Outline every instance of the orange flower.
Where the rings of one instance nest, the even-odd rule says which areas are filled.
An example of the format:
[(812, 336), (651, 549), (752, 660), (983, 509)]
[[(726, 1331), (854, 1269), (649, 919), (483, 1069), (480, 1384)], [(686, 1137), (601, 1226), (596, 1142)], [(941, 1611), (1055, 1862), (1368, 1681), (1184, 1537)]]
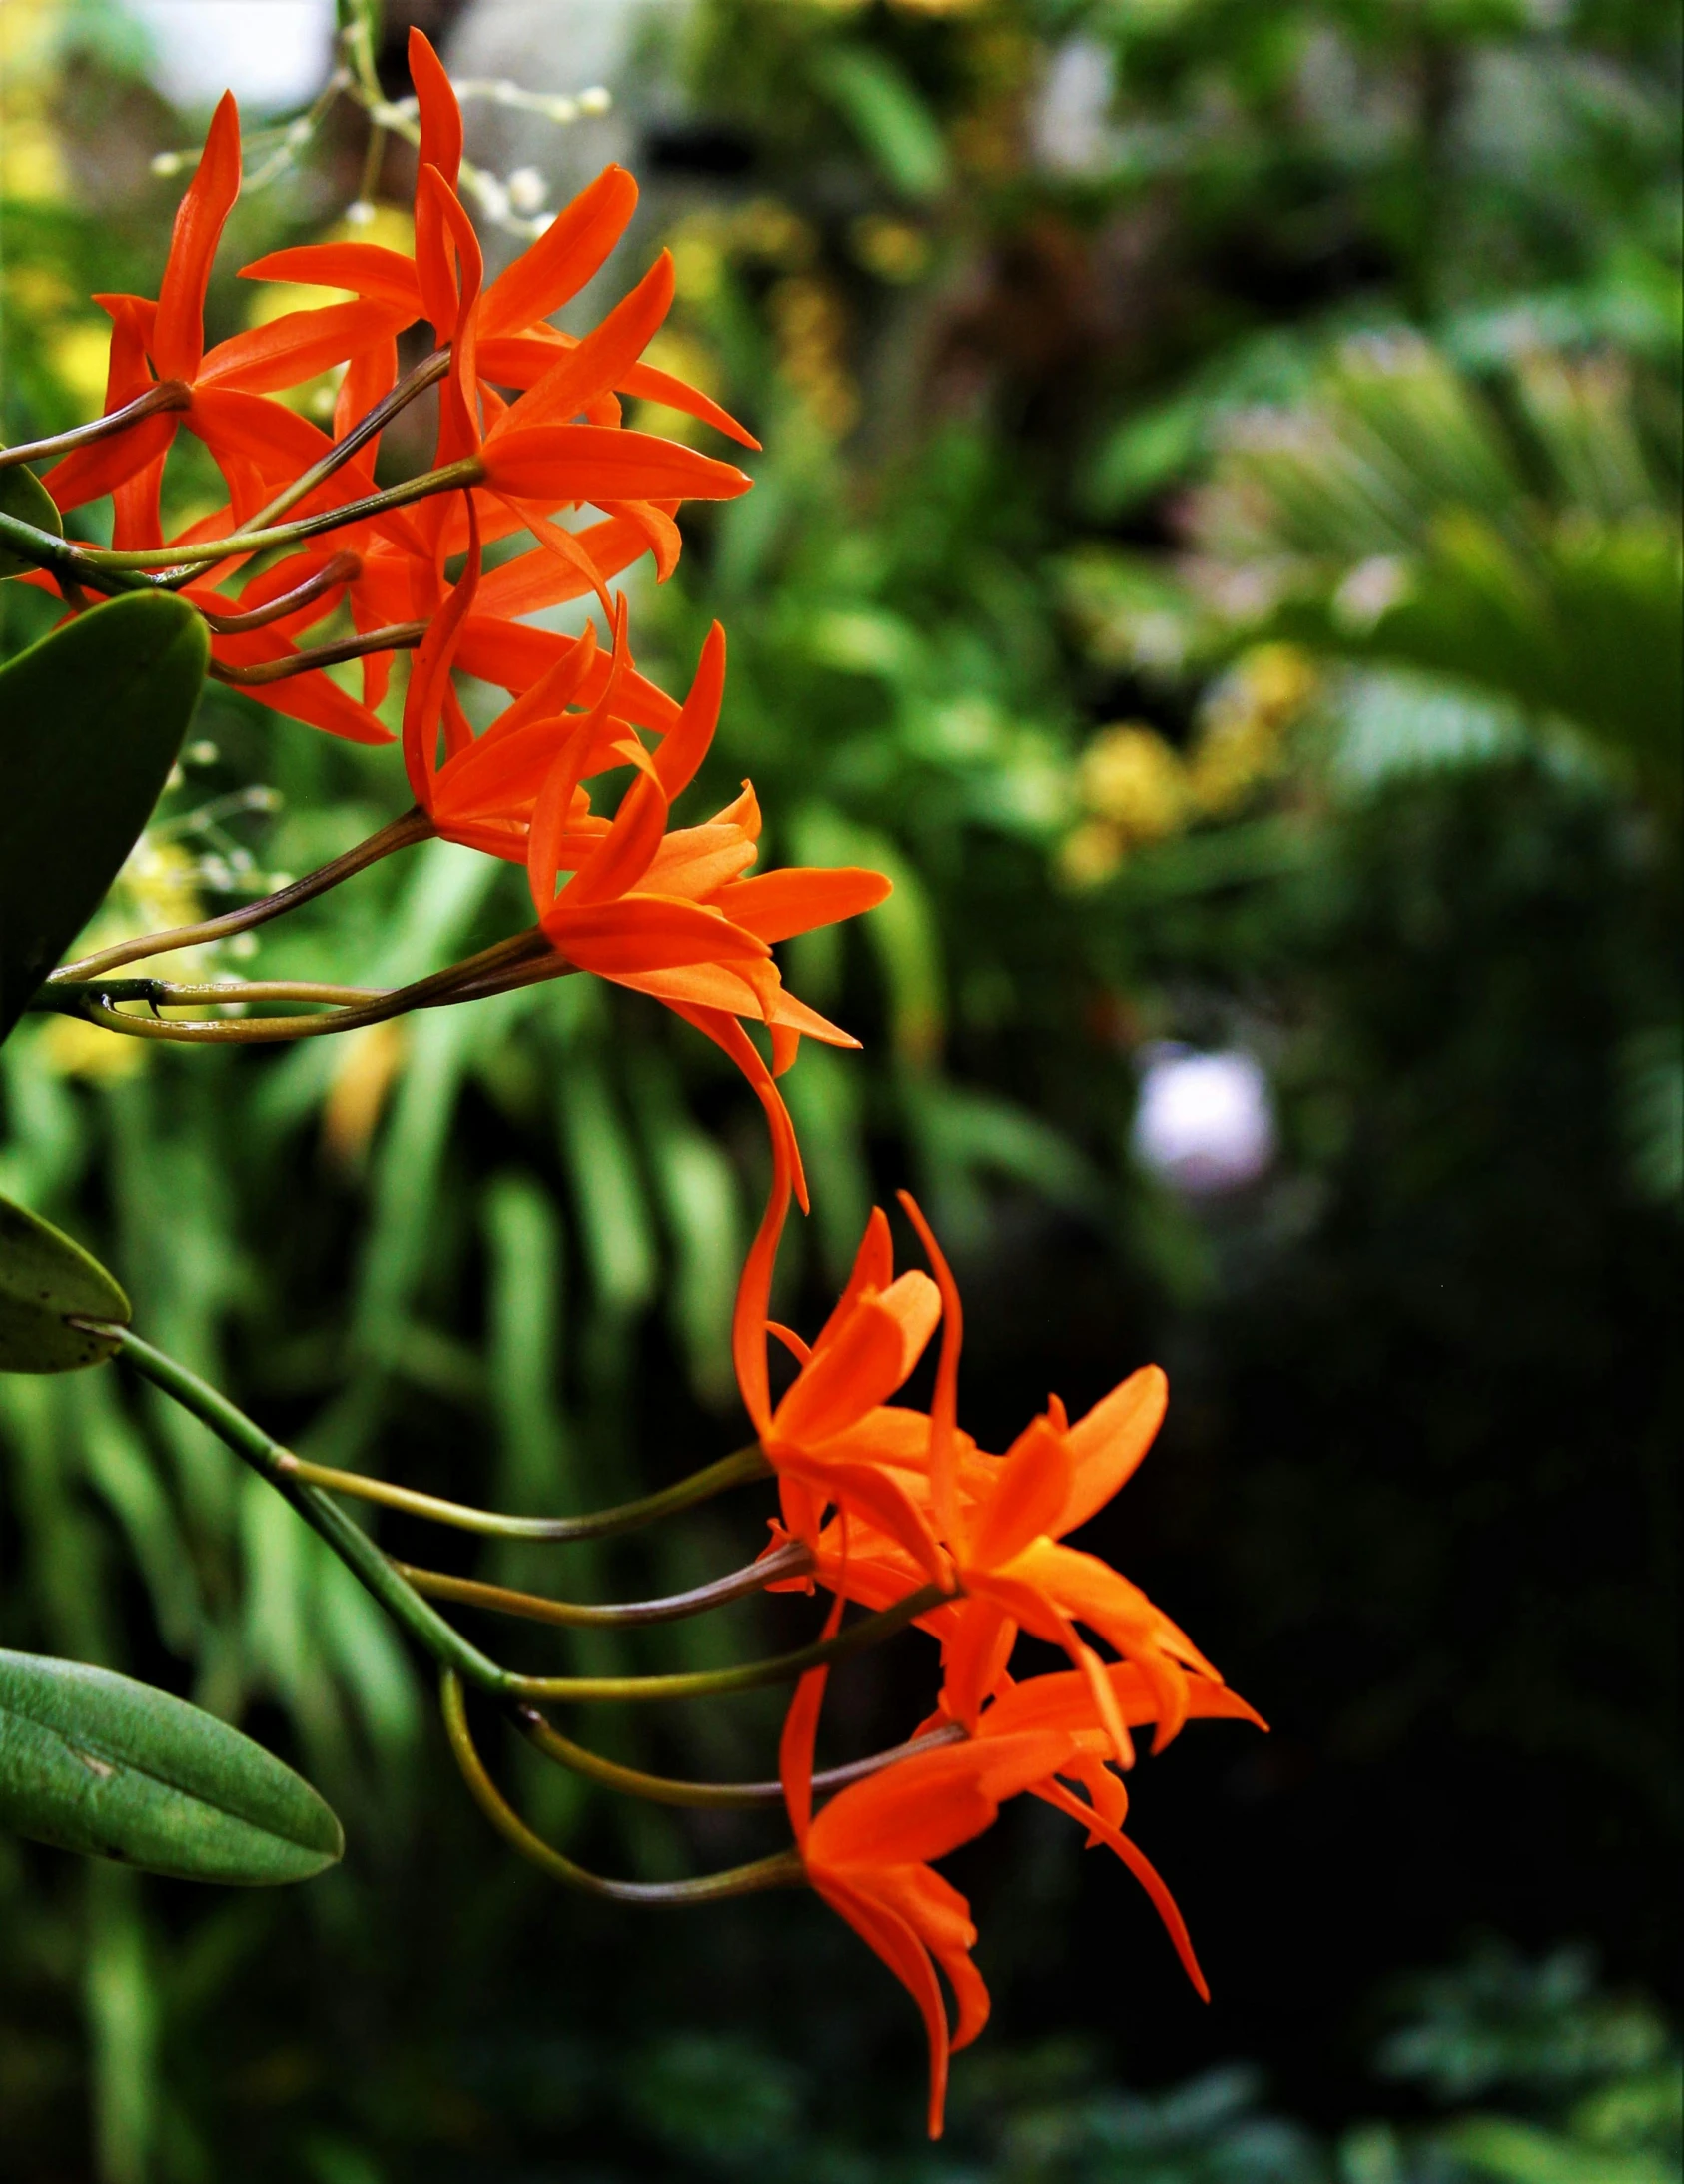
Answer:
[[(733, 1348), (740, 1390), (764, 1453), (780, 1480), (781, 1539), (798, 1539), (817, 1552), (831, 1546), (850, 1569), (854, 1540), (884, 1544), (891, 1552), (868, 1572), (882, 1581), (873, 1603), (885, 1607), (926, 1583), (950, 1583), (950, 1566), (928, 1522), (928, 1494), (921, 1492), (928, 1431), (923, 1415), (887, 1404), (918, 1363), (941, 1316), (940, 1294), (928, 1276), (914, 1270), (894, 1277), (891, 1240), (882, 1209), (874, 1209), (844, 1293), (811, 1346), (767, 1317), (771, 1276), (789, 1195), (775, 1174), (772, 1200), (741, 1277), (733, 1324)], [(774, 1335), (797, 1359), (800, 1371), (774, 1407), (769, 1396), (767, 1336)], [(857, 1522), (852, 1532), (839, 1515), (821, 1532), (829, 1508)]]
[[(105, 414), (110, 414), (161, 380), (179, 381), (191, 390), (187, 409), (147, 417), (113, 439), (73, 452), (43, 478), (59, 507), (66, 511), (111, 492), (119, 498), (117, 543), (130, 549), (163, 546), (157, 505), (163, 464), (178, 429), (185, 427), (206, 443), (228, 481), (234, 508), (255, 507), (264, 495), (254, 482), (260, 470), (297, 460), (302, 434), (326, 446), (305, 421), (265, 396), (300, 383), (380, 342), (390, 342), (405, 321), (392, 305), (369, 299), (288, 314), (204, 351), (203, 307), (216, 246), (241, 184), (239, 111), (230, 92), (216, 109), (197, 172), (179, 205), (158, 302), (130, 296), (96, 296), (114, 321)], [(373, 491), (373, 472), (357, 464), (355, 491)]]
[[(544, 323), (594, 276), (621, 238), (637, 202), (637, 184), (627, 171), (612, 164), (553, 218), (543, 235), (487, 288), (477, 313), (476, 337), (481, 390), (534, 388), (579, 341)], [(404, 314), (403, 326), (429, 319), (441, 342), (454, 336), (453, 296), (423, 259), (422, 180), (429, 165), (453, 192), (463, 143), (459, 107), (434, 49), (420, 30), (411, 29), (408, 55), (421, 123), (417, 200), (417, 258), (355, 241), (279, 251), (243, 269), (245, 278), (311, 283), (340, 288)], [(613, 379), (591, 393), (592, 422), (618, 423), (617, 393), (647, 398), (695, 417), (753, 449), (759, 443), (722, 409), (685, 383), (633, 359), (621, 362)], [(360, 389), (345, 422), (350, 424), (390, 389), (392, 378)]]
[[(930, 2052), (929, 2134), (936, 2139), (942, 2131), (949, 2053), (972, 2042), (987, 2021), (990, 1997), (968, 1953), (977, 1938), (966, 1899), (929, 1864), (991, 1826), (1003, 1801), (1053, 1774), (1071, 1750), (1071, 1735), (1055, 1728), (990, 1737), (913, 1756), (843, 1789), (815, 1816), (812, 1811), (812, 1750), (828, 1671), (816, 1670), (802, 1678), (789, 1710), (780, 1744), (780, 1774), (796, 1843), (810, 1884), (906, 1986), (924, 2017)], [(959, 2010), (951, 2036), (937, 1966), (951, 1985)]]
[[(983, 1453), (958, 1429), (954, 1416), (963, 1309), (949, 1268), (915, 1203), (901, 1198), (930, 1255), (941, 1303), (942, 1348), (930, 1418), (888, 1407), (868, 1423), (869, 1459), (888, 1475), (948, 1553), (958, 1600), (918, 1619), (942, 1642), (945, 1706), (953, 1719), (974, 1728), (983, 1702), (1001, 1685), (1020, 1629), (1062, 1647), (1087, 1678), (1096, 1711), (1124, 1765), (1134, 1758), (1127, 1722), (1115, 1703), (1101, 1658), (1079, 1634), (1084, 1625), (1137, 1664), (1155, 1693), (1156, 1750), (1168, 1743), (1187, 1717), (1190, 1671), (1220, 1685), (1222, 1677), (1192, 1642), (1140, 1590), (1098, 1558), (1061, 1543), (1119, 1491), (1148, 1449), (1164, 1414), (1168, 1386), (1158, 1368), (1144, 1368), (1123, 1382), (1073, 1429), (1056, 1397), (1002, 1458)], [(888, 1529), (855, 1505), (864, 1520), (846, 1530), (833, 1519), (816, 1537), (785, 1520), (785, 1536), (802, 1537), (813, 1550), (818, 1581), (869, 1607), (887, 1607), (923, 1582), (927, 1561), (911, 1547), (904, 1525)], [(747, 1292), (765, 1298), (771, 1272), (746, 1267), (738, 1314), (751, 1311)]]
[[(1129, 1807), (1127, 1788), (1112, 1764), (1112, 1730), (1099, 1716), (1089, 1676), (1076, 1670), (1041, 1675), (1017, 1684), (1004, 1677), (1000, 1694), (981, 1710), (966, 1732), (974, 1739), (1015, 1738), (1033, 1730), (1067, 1732), (1074, 1747), (1047, 1778), (1026, 1785), (1030, 1793), (1079, 1820), (1088, 1829), (1088, 1846), (1107, 1845), (1139, 1880), (1158, 1911), (1190, 1979), (1203, 2000), (1210, 1995), (1179, 1908), (1157, 1870), (1123, 1830)], [(1135, 1663), (1119, 1662), (1104, 1668), (1116, 1709), (1132, 1728), (1158, 1719), (1159, 1697)], [(1267, 1729), (1260, 1714), (1227, 1686), (1197, 1676), (1189, 1679), (1187, 1717), (1243, 1719)], [(954, 1721), (944, 1704), (915, 1731), (919, 1736)], [(1068, 1785), (1073, 1781), (1088, 1793), (1085, 1804)]]

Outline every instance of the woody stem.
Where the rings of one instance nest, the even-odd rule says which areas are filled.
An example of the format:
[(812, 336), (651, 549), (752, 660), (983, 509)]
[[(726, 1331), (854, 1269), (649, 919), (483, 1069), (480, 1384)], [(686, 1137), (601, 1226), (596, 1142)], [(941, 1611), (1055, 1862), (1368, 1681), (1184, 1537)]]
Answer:
[(113, 412), (58, 435), (0, 449), (0, 470), (43, 459), (56, 458), (118, 434), (146, 417), (163, 412), (179, 412), (191, 407), (192, 393), (186, 382), (167, 380), (155, 384), (138, 397)]
[(441, 1710), (452, 1753), (473, 1798), (493, 1826), (522, 1856), (563, 1883), (582, 1892), (626, 1903), (661, 1906), (712, 1901), (786, 1885), (799, 1885), (805, 1877), (800, 1857), (793, 1849), (717, 1873), (682, 1882), (643, 1883), (614, 1880), (588, 1871), (540, 1840), (515, 1813), (492, 1782), (473, 1743), (466, 1717), (465, 1699), (460, 1679), (447, 1668), (440, 1681)]
[(210, 677), (233, 686), (254, 687), (272, 684), (301, 674), (385, 650), (415, 649), (422, 642), (429, 624), (420, 621), (389, 625), (348, 638), (297, 652), (275, 660), (240, 667), (212, 659), (207, 670)]
[(447, 346), (433, 352), (417, 365), (338, 442), (252, 518), (253, 526), (271, 524), (316, 490), (375, 437), (419, 395), (444, 377), (448, 369), (450, 353)]
[(349, 851), (275, 893), (216, 918), (132, 939), (62, 966), (51, 974), (48, 984), (95, 979), (126, 964), (191, 947), (207, 945), (251, 929), (304, 904), (397, 851), (433, 836), (432, 821), (418, 807), (414, 807)]
[(250, 610), (221, 611), (196, 601), (200, 614), (213, 632), (224, 635), (239, 634), (262, 628), (293, 613), (338, 586), (354, 580), (363, 567), (360, 555), (342, 550), (332, 555), (320, 570), (293, 589)]

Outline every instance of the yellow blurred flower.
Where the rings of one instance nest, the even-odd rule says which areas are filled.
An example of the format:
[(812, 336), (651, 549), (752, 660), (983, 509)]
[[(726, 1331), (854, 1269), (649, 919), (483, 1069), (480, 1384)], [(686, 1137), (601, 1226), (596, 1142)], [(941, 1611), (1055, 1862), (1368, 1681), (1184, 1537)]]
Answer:
[(147, 1040), (112, 1033), (78, 1018), (54, 1016), (46, 1020), (33, 1051), (46, 1069), (53, 1074), (99, 1083), (116, 1081), (133, 1075), (144, 1066), (151, 1050)]
[(1101, 818), (1090, 818), (1076, 827), (1061, 843), (1058, 855), (1058, 875), (1068, 887), (1080, 891), (1101, 885), (1119, 869), (1124, 859), (1126, 844), (1120, 831), (1111, 821)]
[(777, 283), (769, 300), (770, 315), (778, 340), (782, 369), (821, 428), (838, 437), (850, 430), (859, 413), (859, 395), (842, 359), (847, 324), (841, 303), (827, 284), (813, 277), (790, 276)]
[(1219, 816), (1241, 804), (1260, 783), (1278, 771), (1285, 755), (1285, 733), (1311, 700), (1317, 686), (1316, 671), (1308, 656), (1294, 645), (1271, 643), (1255, 647), (1239, 659), (1208, 700), (1188, 774), (1193, 800), (1204, 815)]
[(111, 327), (108, 321), (76, 320), (56, 331), (50, 340), (49, 351), (53, 369), (85, 418), (99, 417), (103, 408), (108, 369)]
[(1174, 833), (1185, 821), (1190, 803), (1186, 768), (1179, 755), (1154, 729), (1142, 723), (1122, 723), (1102, 729), (1090, 742), (1082, 755), (1080, 780), (1084, 800), (1096, 815), (1111, 822), (1131, 842), (1152, 842)]
[(63, 200), (69, 183), (57, 138), (47, 122), (30, 116), (8, 115), (0, 129), (0, 196), (20, 201), (46, 202)]
[(851, 239), (856, 260), (868, 271), (885, 281), (902, 285), (915, 281), (926, 271), (931, 257), (928, 239), (916, 225), (886, 215), (874, 214), (861, 217), (852, 226)]
[(408, 1050), (407, 1027), (395, 1020), (344, 1035), (339, 1044), (337, 1064), (322, 1116), (323, 1145), (332, 1159), (346, 1169), (359, 1166), (374, 1135), (391, 1089), (401, 1074)]

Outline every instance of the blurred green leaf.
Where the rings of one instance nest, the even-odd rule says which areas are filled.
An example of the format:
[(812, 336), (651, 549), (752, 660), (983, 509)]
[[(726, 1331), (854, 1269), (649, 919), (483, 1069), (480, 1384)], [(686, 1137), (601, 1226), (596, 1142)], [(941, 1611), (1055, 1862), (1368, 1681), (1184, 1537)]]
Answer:
[(860, 44), (823, 47), (812, 61), (813, 80), (838, 108), (887, 181), (901, 194), (918, 202), (939, 196), (950, 180), (947, 148), (936, 119), (905, 72), (884, 52)]
[(129, 1301), (118, 1283), (92, 1256), (41, 1217), (0, 1198), (0, 1372), (55, 1373), (101, 1363), (120, 1347), (110, 1339), (68, 1324), (71, 1316), (125, 1326), (132, 1316)]
[[(16, 465), (0, 471), (0, 512), (58, 537), (63, 537), (63, 520), (51, 496), (33, 472), (24, 466)], [(32, 569), (35, 564), (0, 546), (0, 580)]]
[(42, 981), (93, 914), (145, 825), (172, 768), (198, 698), (209, 648), (205, 624), (190, 604), (169, 594), (153, 594), (109, 600), (48, 636), (0, 669), (0, 771), (7, 785), (0, 811), (0, 1039), (5, 1037)]
[(0, 1651), (0, 1825), (34, 1839), (180, 1877), (238, 1885), (264, 1885), (310, 1878), (344, 1854), (340, 1824), (313, 1788), (261, 1747), (214, 1717), (167, 1694), (99, 1667)]

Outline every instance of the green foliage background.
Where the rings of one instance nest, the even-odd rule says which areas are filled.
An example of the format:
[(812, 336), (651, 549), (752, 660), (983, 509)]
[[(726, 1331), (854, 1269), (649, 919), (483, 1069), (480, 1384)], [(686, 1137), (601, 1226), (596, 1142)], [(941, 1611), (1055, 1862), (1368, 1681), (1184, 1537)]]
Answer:
[[(1479, 0), (999, 0), (967, 8), (705, 0), (642, 56), (686, 101), (642, 162), (680, 274), (674, 341), (767, 443), (748, 499), (693, 524), (678, 576), (638, 597), (643, 662), (676, 683), (715, 613), (731, 633), (729, 702), (699, 814), (751, 774), (770, 815), (769, 858), (880, 863), (897, 893), (859, 932), (790, 950), (796, 988), (863, 1036), (862, 1056), (808, 1050), (788, 1084), (815, 1187), (785, 1310), (816, 1312), (874, 1197), (910, 1182), (959, 1256), (969, 1316), (967, 1415), (999, 1447), (1053, 1384), (1078, 1408), (1153, 1354), (1175, 1390), (1165, 1441), (1097, 1542), (1185, 1622), (1274, 1724), (1266, 1745), (1209, 1730), (1140, 1773), (1138, 1831), (1187, 1907), (1218, 1996), (1202, 2013), (1123, 1879), (1029, 1814), (955, 1867), (978, 1904), (999, 2021), (958, 2074), (948, 2145), (917, 2142), (918, 2039), (903, 1997), (813, 1905), (748, 1902), (648, 1926), (555, 1896), (487, 1839), (455, 1789), (412, 1664), (351, 1580), (193, 1424), (103, 1374), (0, 1382), (0, 1642), (128, 1668), (241, 1722), (309, 1772), (347, 1821), (346, 1869), (272, 1902), (224, 1898), (0, 1841), (0, 2176), (47, 2179), (934, 2178), (1646, 2184), (1676, 2173), (1676, 1297), (1680, 1173), (1677, 21), (1652, 3)], [(34, 1021), (0, 1050), (0, 1189), (63, 1222), (121, 1271), (143, 1328), (316, 1458), (532, 1511), (620, 1498), (733, 1446), (728, 1296), (762, 1182), (758, 1118), (726, 1067), (650, 1008), (579, 980), (279, 1057), (121, 1048)], [(192, 133), (147, 90), (126, 18), (64, 0), (6, 83), (9, 141), (50, 133), (64, 188), (6, 182), (3, 436), (73, 423), (79, 297), (153, 283), (175, 191), (145, 160)], [(141, 930), (337, 853), (402, 804), (397, 769), (208, 687), (181, 774), (107, 912)], [(263, 974), (396, 983), (508, 929), (509, 880), (440, 845), (380, 868), (262, 942)], [(1154, 1039), (1249, 1048), (1270, 1071), (1282, 1152), (1263, 1183), (1200, 1206), (1144, 1175), (1128, 1150), (1140, 1066)], [(491, 1553), (484, 1574), (559, 1590), (678, 1589), (754, 1551), (758, 1514), (734, 1506), (629, 1547)], [(749, 1854), (751, 1826), (630, 1811), (499, 1758), (553, 1839), (645, 1876)], [(617, 1754), (696, 1773), (764, 1771), (777, 1698), (602, 1725)], [(529, 1638), (531, 1662), (711, 1664), (799, 1627), (766, 1602), (648, 1638)], [(242, 206), (223, 266), (321, 230), (354, 191), (357, 151), (328, 130), (291, 181)], [(838, 1720), (851, 1740), (897, 1734), (924, 1709), (916, 1654), (851, 1670)], [(1049, 135), (1047, 74), (1103, 89), (1076, 134)], [(48, 626), (42, 598), (0, 591), (8, 653)], [(212, 293), (226, 332), (250, 301), (228, 277)]]

